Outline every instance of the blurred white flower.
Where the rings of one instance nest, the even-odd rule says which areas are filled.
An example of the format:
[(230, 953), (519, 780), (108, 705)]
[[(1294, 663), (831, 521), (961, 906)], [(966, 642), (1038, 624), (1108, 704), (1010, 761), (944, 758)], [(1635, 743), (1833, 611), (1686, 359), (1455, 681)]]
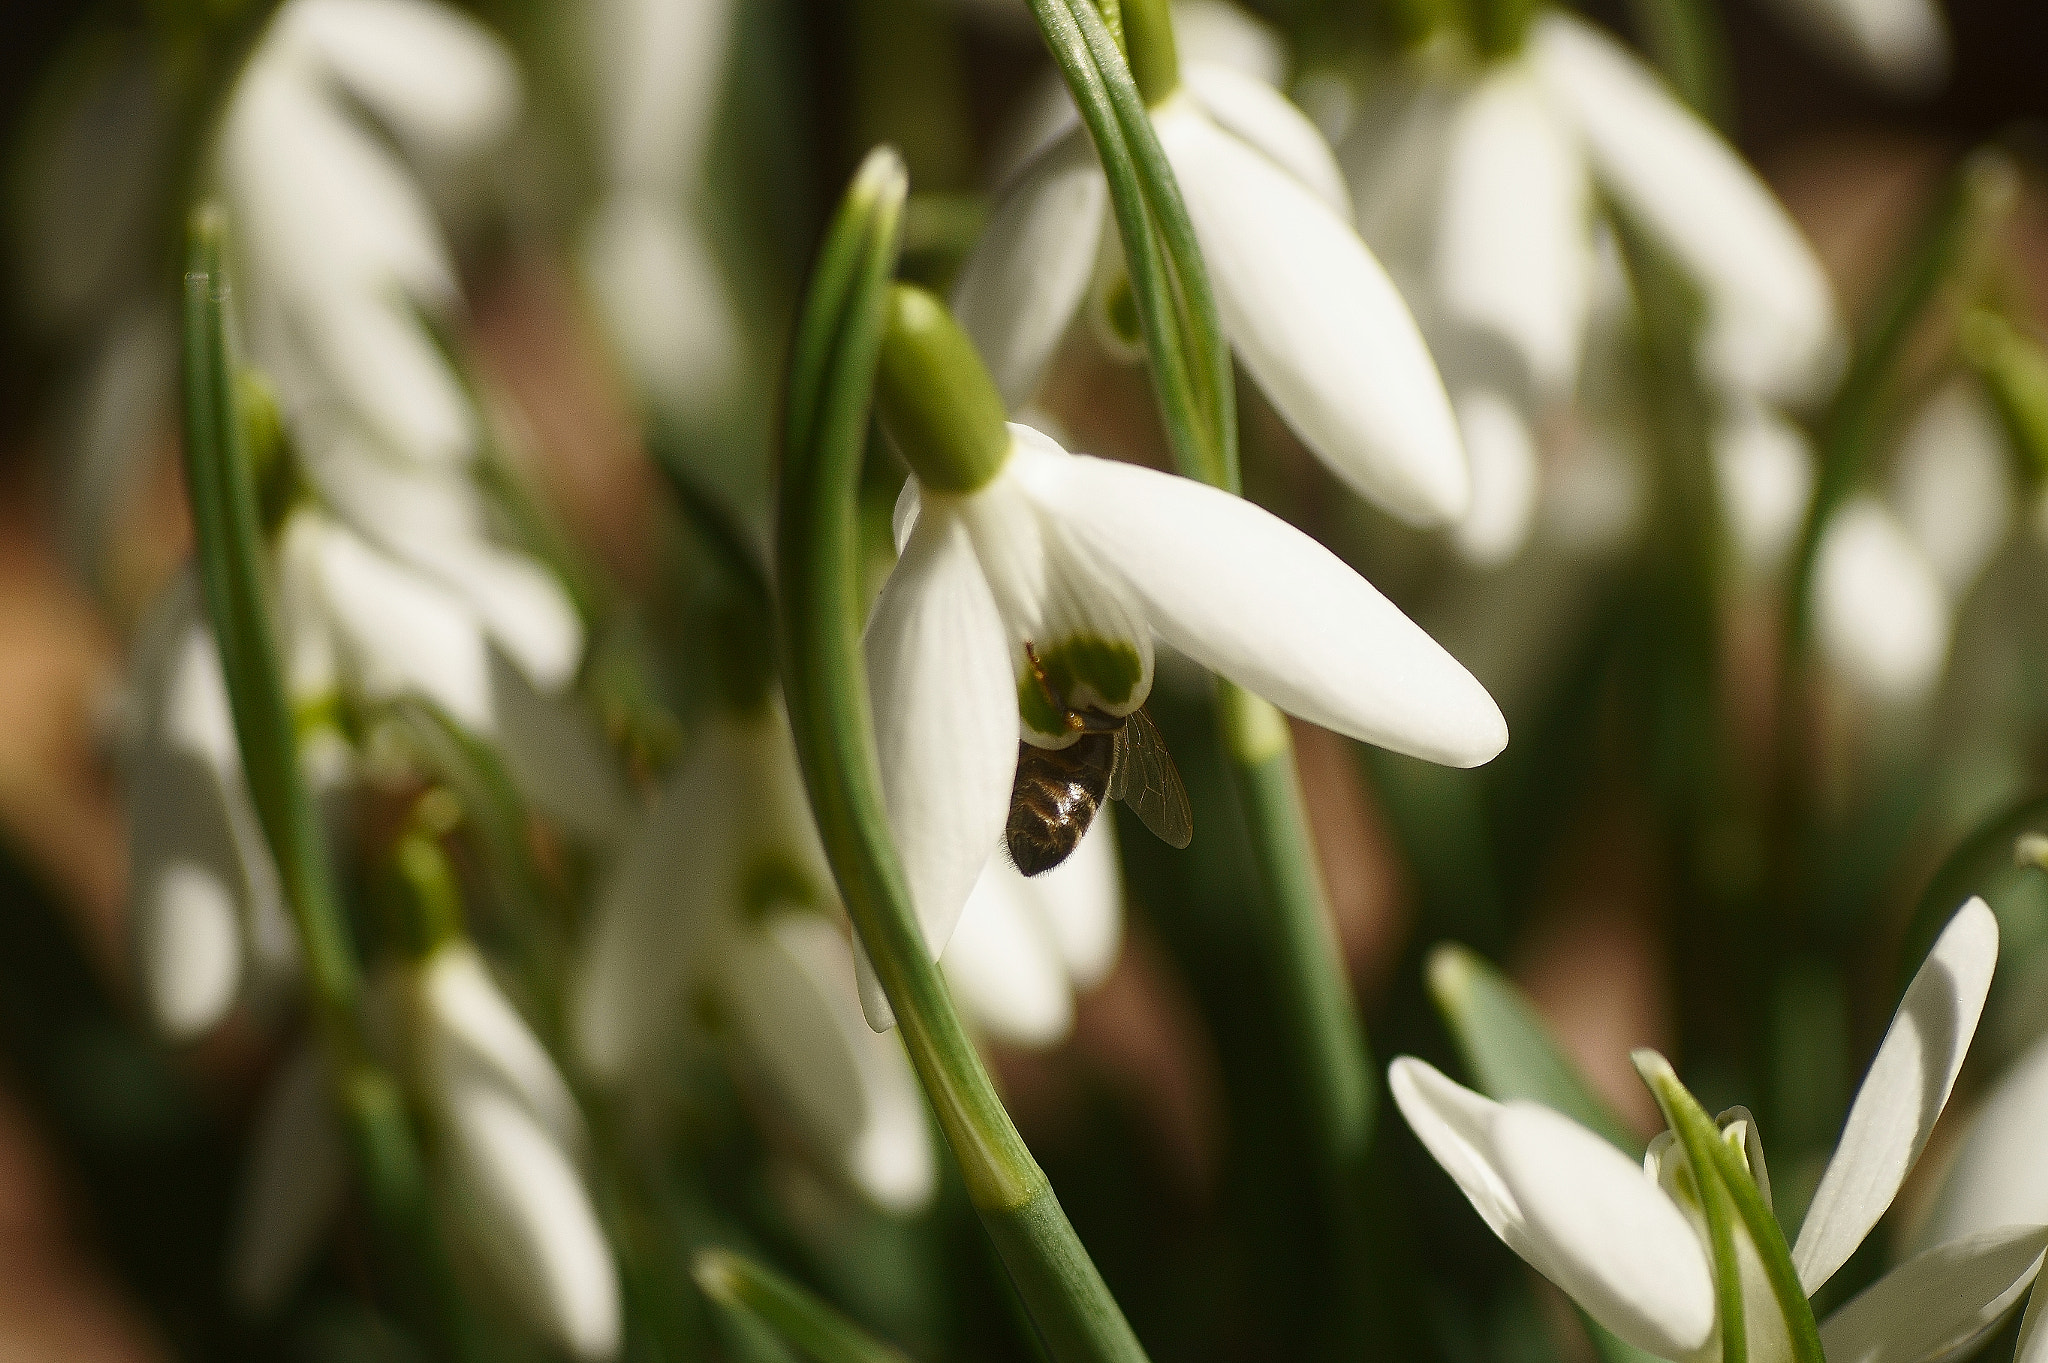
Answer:
[(1823, 535), (1812, 588), (1816, 635), (1827, 656), (1859, 691), (1882, 703), (1906, 704), (1928, 694), (1947, 660), (1952, 627), (1951, 605), (1930, 562), (1888, 509), (1875, 497), (1864, 495), (1851, 499), (1836, 512)]
[[(966, 495), (919, 489), (900, 558), (875, 603), (865, 638), (877, 747), (888, 813), (917, 913), (934, 955), (943, 951), (1005, 825), (1021, 739), (1054, 749), (1076, 737), (1045, 692), (1049, 684), (1065, 706), (1124, 716), (1144, 704), (1153, 679), (1154, 633), (1200, 664), (1303, 718), (1366, 742), (1455, 766), (1477, 766), (1501, 751), (1507, 736), (1498, 708), (1463, 668), (1353, 570), (1303, 533), (1249, 502), (1186, 478), (1067, 452), (1035, 430), (1013, 423), (1005, 461), (985, 485)], [(886, 1022), (886, 1002), (864, 973), (862, 997), (872, 1021)]]
[[(587, 1139), (581, 1113), (560, 1073), (468, 942), (458, 936), (443, 942), (404, 969), (401, 991), (382, 998), (403, 1004), (394, 1018), (408, 1050), (415, 1095), (429, 1110), (429, 1142), (440, 1208), (491, 1274), (502, 1296), (534, 1328), (579, 1361), (609, 1359), (620, 1349), (621, 1309), (616, 1269), (578, 1166)], [(331, 1229), (342, 1204), (348, 1166), (326, 1062), (310, 1045), (294, 1054), (274, 1077), (258, 1114), (230, 1256), (230, 1285), (240, 1306), (258, 1316), (281, 1307)]]
[[(1465, 461), (1441, 382), (1405, 305), (1349, 222), (1348, 199), (1329, 147), (1315, 127), (1271, 87), (1226, 65), (1186, 61), (1182, 86), (1153, 107), (1154, 126), (1181, 188), (1211, 275), (1225, 332), (1236, 352), (1288, 424), (1349, 485), (1408, 521), (1436, 525), (1463, 516), (1470, 494)], [(1133, 334), (1128, 297), (1121, 297), (1107, 188), (1085, 129), (1076, 122), (1035, 154), (1001, 189), (987, 228), (963, 268), (952, 299), (959, 320), (984, 355), (1006, 404), (1014, 411), (1033, 397), (1061, 337), (1083, 305), (1103, 314), (1112, 333)]]
[[(1669, 1131), (1652, 1144), (1641, 1169), (1606, 1141), (1553, 1110), (1528, 1102), (1498, 1103), (1453, 1082), (1423, 1062), (1403, 1056), (1389, 1071), (1395, 1097), (1410, 1126), (1499, 1237), (1619, 1338), (1668, 1360), (1716, 1356), (1717, 1309), (1711, 1250), (1702, 1213)], [(1884, 1215), (1944, 1107), (1975, 1029), (1998, 955), (1997, 923), (1987, 906), (1974, 898), (1951, 920), (1910, 985), (1852, 1107), (1790, 1255), (1801, 1287), (1810, 1296), (1830, 1279)], [(2048, 1228), (2031, 1226), (1950, 1241), (1904, 1262), (1821, 1324), (1825, 1355), (1838, 1363), (1922, 1363), (1958, 1353), (1996, 1327), (2039, 1270)], [(1740, 1224), (1736, 1230), (1749, 1358), (1789, 1360), (1792, 1347), (1753, 1240)], [(1739, 1108), (1721, 1118), (1725, 1137), (1740, 1151), (1767, 1208), (1770, 1182), (1754, 1122)], [(1645, 1054), (1645, 1066), (1668, 1076), (1663, 1059)]]
[(714, 718), (641, 818), (601, 890), (571, 992), (571, 1030), (581, 1064), (613, 1087), (637, 1084), (665, 1060), (678, 1038), (707, 1017), (727, 1026), (741, 1062), (752, 1068), (815, 1156), (882, 1207), (909, 1211), (929, 1200), (936, 1178), (920, 1093), (901, 1045), (866, 1026), (855, 1000), (852, 952), (832, 913), (833, 881), (810, 819), (793, 746), (778, 702), (755, 714)]
[(508, 1302), (576, 1359), (607, 1359), (619, 1352), (621, 1311), (616, 1267), (575, 1162), (585, 1141), (581, 1117), (559, 1072), (468, 945), (458, 939), (434, 949), (412, 972), (413, 1040), (421, 1092), (437, 1108), (446, 1194), (472, 1246), (491, 1267)]
[(1577, 18), (1553, 13), (1536, 20), (1524, 51), (1479, 70), (1421, 66), (1380, 85), (1353, 119), (1339, 154), (1353, 191), (1360, 231), (1385, 261), (1431, 341), (1473, 461), (1472, 511), (1459, 546), (1477, 564), (1498, 563), (1519, 549), (1532, 520), (1539, 439), (1547, 417), (1572, 399), (1603, 270), (1593, 196), (1596, 188), (1659, 243), (1701, 288), (1707, 307), (1699, 354), (1705, 372), (1736, 406), (1809, 401), (1831, 377), (1840, 343), (1832, 295), (1811, 251), (1770, 193), (1725, 143), (1620, 46)]
[(1771, 6), (1833, 60), (1901, 96), (1931, 95), (1947, 77), (1950, 57), (1947, 27), (1936, 0), (1771, 0)]
[(968, 1016), (993, 1038), (1016, 1046), (1043, 1047), (1060, 1043), (1072, 1028), (1075, 995), (1103, 981), (1115, 962), (1122, 935), (1123, 893), (1113, 817), (1097, 816), (1072, 853), (1054, 869), (1027, 879), (1004, 854), (990, 857), (967, 900), (958, 925), (944, 951), (942, 962), (951, 991)]
[(581, 260), (592, 295), (624, 370), (642, 397), (673, 416), (701, 416), (726, 398), (739, 372), (740, 331), (729, 291), (701, 223), (702, 167), (721, 93), (732, 17), (731, 0), (589, 0), (585, 8), (589, 90), (598, 133), (602, 192), (582, 233)]
[(179, 575), (154, 607), (139, 636), (131, 684), (136, 712), (126, 746), (131, 922), (144, 996), (157, 1026), (172, 1041), (190, 1041), (210, 1030), (252, 989), (273, 988), (294, 974), (297, 947), (285, 914), (276, 870), (245, 783), (219, 658), (190, 574)]

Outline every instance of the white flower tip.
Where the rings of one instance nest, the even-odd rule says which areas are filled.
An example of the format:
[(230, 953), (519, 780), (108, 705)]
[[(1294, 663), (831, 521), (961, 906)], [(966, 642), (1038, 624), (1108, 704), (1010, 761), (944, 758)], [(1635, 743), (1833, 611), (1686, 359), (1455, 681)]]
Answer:
[(853, 937), (857, 991), (863, 1015), (870, 1029), (878, 1034), (886, 1034), (897, 1026), (895, 1015), (863, 942), (856, 931)]
[[(922, 1128), (904, 1129), (892, 1124), (875, 1124), (862, 1134), (848, 1153), (848, 1171), (861, 1189), (883, 1209), (898, 1215), (914, 1214), (928, 1205), (936, 1189), (936, 1170), (930, 1144)], [(914, 1114), (922, 1122), (922, 1108)]]
[(156, 870), (144, 887), (139, 905), (138, 938), (144, 982), (152, 1013), (161, 1032), (172, 1042), (190, 1041), (215, 1027), (234, 1005), (241, 980), (242, 948), (238, 910), (228, 886), (215, 870), (175, 861)]
[(1952, 607), (1932, 565), (1888, 509), (1871, 497), (1862, 497), (1841, 508), (1826, 531), (1814, 577), (1815, 609), (1821, 642), (1843, 674), (1874, 701), (1908, 706), (1924, 698), (1939, 679), (1948, 657), (1952, 626)]

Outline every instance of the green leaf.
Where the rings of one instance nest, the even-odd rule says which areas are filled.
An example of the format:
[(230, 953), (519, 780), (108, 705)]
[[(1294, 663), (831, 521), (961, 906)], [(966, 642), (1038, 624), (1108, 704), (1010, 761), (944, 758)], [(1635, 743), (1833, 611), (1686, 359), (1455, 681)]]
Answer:
[(2037, 867), (2016, 863), (2013, 846), (2023, 834), (2048, 831), (2048, 792), (2024, 799), (1990, 818), (1969, 835), (1943, 861), (1916, 902), (1901, 939), (1895, 990), (1902, 994), (1951, 917), (1972, 896), (1983, 896), (1994, 909), (2018, 881), (2041, 873)]
[(761, 1264), (727, 1250), (711, 1248), (696, 1255), (692, 1274), (704, 1294), (722, 1309), (755, 1319), (817, 1363), (908, 1363), (903, 1354), (867, 1334), (845, 1316), (786, 1277)]
[(1428, 963), (1428, 981), (1433, 996), (1477, 1088), (1498, 1101), (1529, 1100), (1549, 1106), (1599, 1134), (1630, 1155), (1639, 1159), (1644, 1147), (1627, 1126), (1595, 1092), (1560, 1048), (1527, 998), (1489, 962), (1463, 947), (1447, 944), (1434, 949)]
[(1193, 226), (1129, 65), (1092, 0), (1031, 0), (1034, 14), (1092, 138), (1106, 178), (1168, 436), (1181, 472), (1235, 492), (1239, 486), (1234, 380), (1230, 354)]

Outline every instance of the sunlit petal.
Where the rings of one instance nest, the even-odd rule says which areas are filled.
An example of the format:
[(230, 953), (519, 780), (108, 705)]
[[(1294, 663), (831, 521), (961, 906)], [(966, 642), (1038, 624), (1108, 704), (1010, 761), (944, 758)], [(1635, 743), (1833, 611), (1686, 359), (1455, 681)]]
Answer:
[(1402, 298), (1354, 231), (1289, 174), (1185, 105), (1155, 112), (1161, 142), (1177, 175), (1209, 266), (1225, 331), (1248, 369), (1289, 425), (1346, 483), (1395, 514), (1419, 524), (1440, 524), (1462, 516), (1470, 500), (1469, 476), (1443, 385)]
[(1921, 1151), (1945, 1103), (1972, 1040), (1997, 961), (1999, 933), (1996, 918), (1982, 900), (1973, 898), (1951, 920), (1910, 984), (1851, 1109), (1843, 1133), (1811, 1203), (1793, 1251), (1793, 1262), (1809, 1295), (1819, 1289), (1851, 1255), (1887, 1209)]
[(1013, 465), (1036, 499), (1056, 511), (1063, 524), (1131, 585), (1160, 636), (1201, 664), (1265, 697), (1288, 712), (1346, 735), (1435, 762), (1468, 767), (1490, 760), (1506, 744), (1506, 725), (1492, 699), (1461, 665), (1347, 565), (1305, 534), (1249, 502), (1199, 483), (1134, 466), (1082, 456), (1013, 459)]
[(1909, 1259), (1827, 1318), (1820, 1326), (1823, 1349), (1830, 1363), (1920, 1363), (1960, 1356), (1991, 1332), (2016, 1306), (2039, 1270), (2048, 1227), (2011, 1227), (1949, 1242)]
[(1069, 1034), (1073, 1017), (1072, 990), (1068, 975), (1033, 901), (1034, 887), (1000, 854), (985, 867), (942, 959), (948, 981), (961, 1006), (994, 1038), (1015, 1045), (1034, 1048), (1053, 1045)]
[(1892, 471), (1892, 500), (1900, 521), (1932, 565), (1952, 600), (1960, 601), (2003, 540), (2014, 515), (2013, 456), (1995, 414), (1975, 385), (1955, 380), (1936, 392), (1918, 411), (1901, 440)]
[(1551, 1109), (1528, 1103), (1510, 1103), (1493, 1115), (1493, 1142), (1501, 1177), (1524, 1215), (1528, 1237), (1544, 1251), (1535, 1265), (1597, 1320), (1625, 1340), (1666, 1358), (1679, 1357), (1707, 1341), (1715, 1319), (1713, 1282), (1700, 1241), (1677, 1206), (1633, 1161), (1607, 1142)]
[(1245, 142), (1295, 178), (1343, 220), (1349, 221), (1352, 211), (1351, 196), (1332, 151), (1319, 130), (1269, 82), (1223, 65), (1191, 61), (1183, 64), (1183, 81), (1204, 112), (1226, 131)]
[(1930, 563), (1883, 504), (1864, 494), (1838, 509), (1822, 540), (1812, 586), (1816, 630), (1827, 657), (1858, 690), (1883, 703), (1910, 704), (1924, 697), (1938, 680), (1948, 658), (1952, 628), (1952, 608)]
[(425, 1024), (422, 1030), (423, 1062), (432, 1083), (449, 1088), (487, 1081), (524, 1104), (557, 1145), (570, 1152), (581, 1150), (586, 1135), (581, 1113), (562, 1075), (521, 1016), (503, 994), (474, 948), (461, 940), (436, 950), (423, 967), (418, 986)]
[[(921, 926), (935, 957), (943, 950), (976, 879), (996, 846), (1007, 813), (1018, 744), (1017, 705), (1004, 630), (963, 526), (928, 504), (876, 604), (864, 638), (877, 750), (888, 817)], [(871, 1022), (878, 1020), (879, 991), (864, 981), (863, 996)]]

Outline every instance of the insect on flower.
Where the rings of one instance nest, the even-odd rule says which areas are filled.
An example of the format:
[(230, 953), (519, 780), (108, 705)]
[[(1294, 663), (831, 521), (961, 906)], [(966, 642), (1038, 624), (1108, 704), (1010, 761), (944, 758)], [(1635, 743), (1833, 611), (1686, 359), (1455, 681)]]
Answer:
[(1005, 830), (1005, 845), (1021, 873), (1035, 877), (1061, 864), (1074, 850), (1107, 799), (1123, 799), (1155, 836), (1179, 850), (1192, 840), (1192, 819), (1186, 792), (1159, 732), (1141, 707), (1121, 717), (1090, 707), (1070, 708), (1056, 692), (1032, 643), (1023, 645), (1032, 672), (1048, 703), (1063, 714), (1076, 739), (1065, 747), (1048, 748), (1020, 739), (1015, 780)]

